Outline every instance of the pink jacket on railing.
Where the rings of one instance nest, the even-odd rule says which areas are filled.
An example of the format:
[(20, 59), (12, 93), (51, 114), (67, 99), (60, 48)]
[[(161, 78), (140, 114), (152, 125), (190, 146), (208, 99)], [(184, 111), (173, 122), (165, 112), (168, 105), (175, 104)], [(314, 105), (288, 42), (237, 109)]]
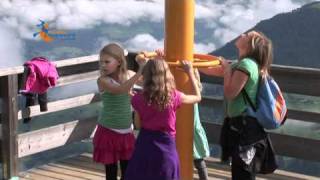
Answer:
[(41, 94), (47, 91), (48, 88), (55, 86), (59, 77), (56, 68), (55, 64), (51, 63), (50, 61), (43, 57), (35, 57), (25, 63), (24, 65), (28, 67), (29, 71), (25, 84), (25, 89), (21, 92), (39, 93)]

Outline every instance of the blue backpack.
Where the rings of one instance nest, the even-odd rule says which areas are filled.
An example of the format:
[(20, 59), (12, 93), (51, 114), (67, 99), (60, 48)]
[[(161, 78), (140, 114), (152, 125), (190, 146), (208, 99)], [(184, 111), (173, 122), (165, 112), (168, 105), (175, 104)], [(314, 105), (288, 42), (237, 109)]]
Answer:
[(255, 107), (244, 88), (243, 89), (243, 93), (246, 103), (246, 99), (250, 105), (247, 109), (247, 115), (255, 117), (262, 126), (266, 129), (275, 129), (279, 127), (284, 124), (284, 123), (287, 118), (287, 108), (285, 100), (279, 87), (275, 80), (270, 76), (265, 77), (267, 78), (260, 78), (260, 80), (257, 95), (257, 103)]

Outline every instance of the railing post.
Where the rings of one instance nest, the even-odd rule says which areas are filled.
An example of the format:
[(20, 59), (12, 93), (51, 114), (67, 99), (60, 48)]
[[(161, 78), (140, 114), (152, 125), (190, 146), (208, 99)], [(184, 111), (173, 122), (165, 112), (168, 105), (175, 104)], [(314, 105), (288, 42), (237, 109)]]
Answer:
[(18, 176), (18, 155), (17, 134), (18, 112), (17, 104), (18, 80), (16, 73), (12, 75), (5, 76), (0, 78), (0, 83), (2, 102), (1, 120), (2, 126), (1, 130), (2, 132), (2, 139), (1, 144), (2, 152), (2, 167), (3, 173), (2, 178), (7, 180), (14, 176)]

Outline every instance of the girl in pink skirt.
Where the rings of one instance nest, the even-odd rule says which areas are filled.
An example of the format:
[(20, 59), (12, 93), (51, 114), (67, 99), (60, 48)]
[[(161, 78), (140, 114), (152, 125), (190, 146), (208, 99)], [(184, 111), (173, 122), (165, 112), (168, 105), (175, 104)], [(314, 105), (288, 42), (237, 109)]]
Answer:
[(124, 50), (118, 44), (109, 44), (100, 51), (100, 76), (97, 81), (98, 87), (101, 95), (103, 106), (98, 121), (97, 129), (93, 139), (94, 152), (93, 157), (94, 161), (105, 165), (106, 175), (107, 180), (117, 180), (117, 172), (118, 162), (120, 162), (121, 174), (121, 179), (124, 179), (124, 175), (128, 162), (131, 157), (134, 147), (135, 139), (133, 133), (130, 100), (130, 90), (134, 83), (138, 80), (141, 75), (143, 63), (141, 60), (139, 71), (137, 73), (127, 70), (127, 67)]

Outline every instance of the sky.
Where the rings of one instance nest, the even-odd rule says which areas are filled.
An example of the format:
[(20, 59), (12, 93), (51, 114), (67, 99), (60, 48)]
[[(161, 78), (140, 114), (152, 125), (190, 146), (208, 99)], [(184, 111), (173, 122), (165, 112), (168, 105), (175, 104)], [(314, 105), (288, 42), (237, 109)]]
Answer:
[[(40, 0), (0, 0), (0, 67), (5, 67), (23, 63), (23, 55), (27, 46), (24, 42), (25, 39), (37, 40), (31, 36), (35, 30), (35, 25), (39, 23), (39, 19), (56, 23), (54, 28), (68, 30), (87, 29), (94, 28), (100, 24), (117, 24), (126, 25), (129, 29), (131, 24), (139, 21), (160, 22), (164, 20), (164, 0), (69, 0), (54, 0), (50, 1)], [(209, 43), (203, 42), (195, 42), (195, 52), (206, 53), (210, 52), (238, 36), (238, 35), (254, 26), (262, 20), (270, 18), (277, 14), (282, 13), (289, 12), (308, 2), (301, 0), (202, 0), (195, 0), (195, 21), (200, 21), (205, 22), (206, 28), (212, 29), (211, 37), (215, 40)], [(150, 34), (144, 33), (134, 35), (123, 44), (127, 49), (134, 50), (152, 50), (163, 46), (163, 37), (158, 39)], [(109, 42), (107, 38), (101, 42)]]

